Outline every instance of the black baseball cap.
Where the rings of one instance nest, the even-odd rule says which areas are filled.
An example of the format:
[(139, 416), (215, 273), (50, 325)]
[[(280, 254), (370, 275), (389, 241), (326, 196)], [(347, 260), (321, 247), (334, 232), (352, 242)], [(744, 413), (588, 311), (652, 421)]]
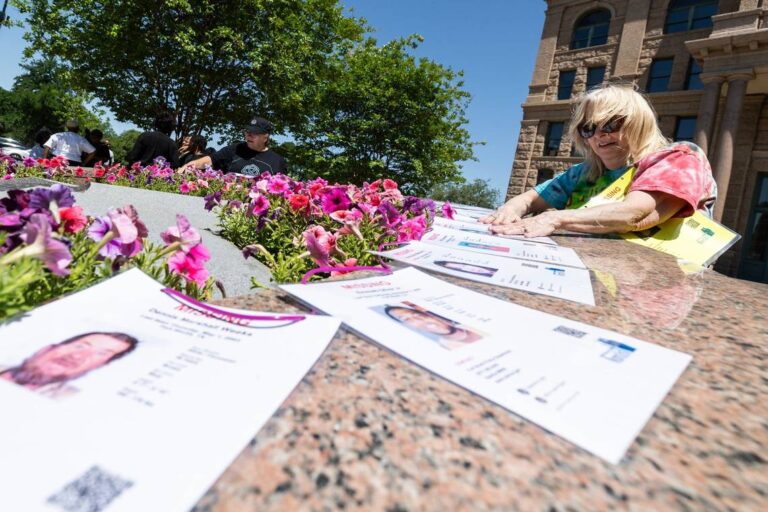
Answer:
[(271, 134), (273, 130), (273, 126), (265, 119), (258, 117), (253, 117), (245, 127), (245, 131), (258, 134), (269, 133)]

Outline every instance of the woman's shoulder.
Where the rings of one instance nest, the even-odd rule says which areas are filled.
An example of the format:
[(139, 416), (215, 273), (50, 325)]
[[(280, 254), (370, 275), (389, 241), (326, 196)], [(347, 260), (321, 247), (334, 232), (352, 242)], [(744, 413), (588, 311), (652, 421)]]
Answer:
[(638, 171), (642, 171), (662, 161), (674, 160), (680, 157), (687, 155), (693, 156), (702, 162), (707, 162), (707, 158), (705, 153), (699, 146), (692, 142), (688, 141), (677, 141), (671, 143), (656, 150), (647, 155), (638, 161), (636, 166)]

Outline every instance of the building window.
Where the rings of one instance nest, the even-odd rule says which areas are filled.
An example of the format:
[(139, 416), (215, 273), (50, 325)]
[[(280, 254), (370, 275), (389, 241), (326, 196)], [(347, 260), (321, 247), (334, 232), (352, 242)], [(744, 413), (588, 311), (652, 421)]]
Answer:
[(674, 137), (674, 141), (686, 141), (693, 142), (697, 119), (694, 115), (690, 117), (678, 117)]
[(581, 17), (574, 27), (570, 48), (577, 49), (606, 44), (610, 20), (610, 12), (606, 9), (600, 9), (587, 13)]
[(673, 58), (667, 58), (663, 59), (654, 59), (651, 64), (646, 91), (651, 93), (667, 91), (673, 63)]
[(570, 70), (568, 71), (561, 71), (559, 75), (558, 91), (557, 100), (565, 100), (571, 98), (572, 89), (575, 77), (575, 70)]
[(544, 147), (544, 156), (557, 156), (563, 133), (564, 123), (562, 122), (550, 122), (547, 131)]
[(669, 5), (664, 30), (665, 33), (669, 33), (682, 32), (697, 29), (712, 27), (712, 16), (717, 14), (718, 6), (718, 0), (672, 0)]
[(694, 58), (691, 58), (689, 61), (685, 84), (685, 90), (698, 90), (703, 89), (703, 83), (700, 77), (701, 72), (701, 68)]
[(538, 169), (537, 176), (536, 185), (543, 183), (553, 178), (555, 172), (551, 169)]
[(600, 85), (603, 83), (605, 74), (606, 67), (604, 66), (588, 68), (587, 72), (586, 89), (588, 91), (595, 87)]

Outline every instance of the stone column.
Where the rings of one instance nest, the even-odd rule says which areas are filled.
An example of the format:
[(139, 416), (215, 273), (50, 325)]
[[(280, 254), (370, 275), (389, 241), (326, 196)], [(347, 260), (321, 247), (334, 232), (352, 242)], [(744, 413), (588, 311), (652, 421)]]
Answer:
[(714, 124), (717, 114), (722, 85), (724, 81), (725, 77), (720, 75), (706, 75), (702, 74), (701, 78), (705, 85), (704, 92), (700, 101), (694, 141), (705, 153), (708, 153), (712, 135)]
[(743, 102), (746, 91), (747, 82), (754, 77), (754, 72), (745, 72), (735, 73), (728, 76), (728, 92), (719, 134), (717, 141), (716, 159), (713, 165), (713, 171), (718, 189), (718, 199), (715, 206), (714, 219), (722, 222), (722, 218), (730, 180), (733, 157), (734, 141), (738, 126)]
[(527, 102), (532, 103), (545, 101), (546, 90), (556, 48), (562, 17), (564, 9), (561, 7), (547, 9), (546, 15), (540, 43), (535, 63), (533, 77), (529, 89), (529, 94)]
[(633, 81), (639, 76), (637, 70), (643, 45), (650, 6), (650, 0), (634, 0), (628, 4), (622, 29), (619, 47), (612, 75), (626, 80)]

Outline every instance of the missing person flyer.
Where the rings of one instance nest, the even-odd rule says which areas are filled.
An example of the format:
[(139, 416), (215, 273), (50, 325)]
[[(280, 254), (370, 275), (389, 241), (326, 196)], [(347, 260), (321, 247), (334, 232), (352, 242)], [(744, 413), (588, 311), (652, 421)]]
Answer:
[(488, 253), (480, 253), (457, 247), (453, 248), (434, 245), (418, 241), (414, 241), (396, 249), (374, 253), (381, 256), (408, 264), (466, 279), (549, 296), (595, 306), (590, 274), (586, 268), (578, 268), (552, 263), (520, 260)]
[(690, 356), (613, 332), (520, 306), (459, 287), (409, 267), (386, 276), (306, 285), (283, 285), (284, 289), (305, 303), (341, 319), (354, 331), (432, 372), (525, 418), (614, 464), (618, 462), (691, 360)]
[(573, 249), (556, 245), (544, 244), (521, 239), (504, 238), (478, 233), (472, 233), (439, 227), (435, 227), (424, 235), (421, 240), (428, 244), (480, 253), (526, 260), (569, 266), (579, 268), (587, 268)]
[(532, 237), (528, 238), (522, 235), (499, 235), (493, 234), (490, 230), (490, 225), (474, 221), (463, 221), (454, 219), (450, 219), (442, 217), (434, 217), (433, 226), (456, 230), (471, 233), (479, 233), (498, 238), (503, 238), (525, 240), (531, 242), (553, 245), (558, 245), (555, 241), (548, 237)]
[(16, 320), (0, 324), (0, 397), (5, 419), (0, 426), (0, 511), (54, 511), (91, 510), (111, 512), (147, 510), (188, 511), (265, 423), (322, 354), (340, 324), (330, 317), (276, 314), (216, 308), (167, 289), (135, 268), (87, 289), (41, 307)]

